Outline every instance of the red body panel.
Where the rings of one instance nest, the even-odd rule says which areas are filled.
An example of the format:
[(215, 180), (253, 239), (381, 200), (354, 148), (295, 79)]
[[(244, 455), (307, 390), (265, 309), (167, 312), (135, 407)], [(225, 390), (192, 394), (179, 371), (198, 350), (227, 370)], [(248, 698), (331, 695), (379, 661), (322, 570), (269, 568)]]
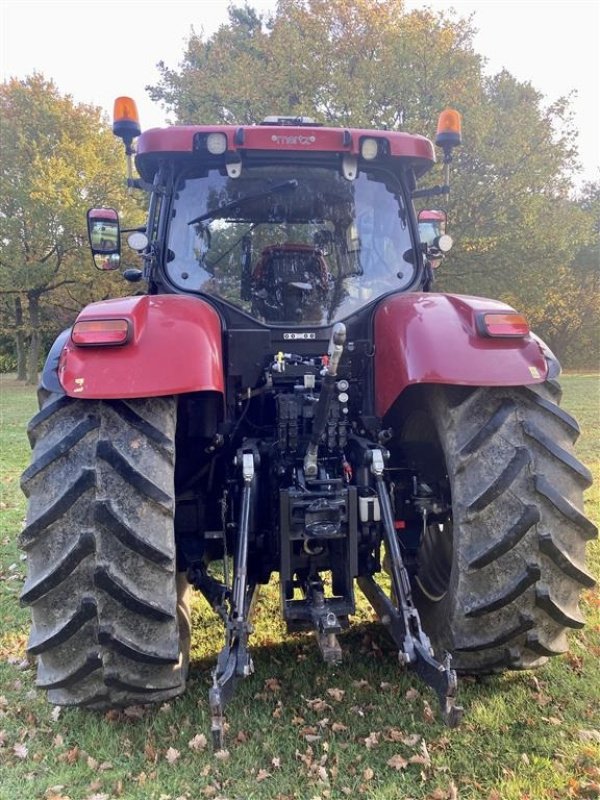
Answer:
[(119, 298), (90, 304), (78, 316), (77, 321), (100, 319), (128, 319), (132, 331), (129, 341), (123, 346), (78, 347), (69, 339), (62, 352), (59, 363), (58, 378), (68, 396), (87, 399), (106, 399), (160, 396), (199, 391), (224, 391), (224, 373), (222, 353), (222, 330), (219, 315), (209, 304), (199, 299), (175, 295), (155, 295)]
[(383, 301), (376, 310), (374, 322), (376, 414), (383, 416), (402, 392), (411, 384), (430, 383), (483, 386), (526, 385), (544, 382), (547, 372), (547, 364), (536, 338), (532, 335), (511, 339), (488, 338), (478, 334), (475, 319), (477, 313), (489, 311), (504, 312), (513, 310), (508, 306), (499, 302), (476, 297), (427, 293), (410, 293), (402, 295), (395, 295)]

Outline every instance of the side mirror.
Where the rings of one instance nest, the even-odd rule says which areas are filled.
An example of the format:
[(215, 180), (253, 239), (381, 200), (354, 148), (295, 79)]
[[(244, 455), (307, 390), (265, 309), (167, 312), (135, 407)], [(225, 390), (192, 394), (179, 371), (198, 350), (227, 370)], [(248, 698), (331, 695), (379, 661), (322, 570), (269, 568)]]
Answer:
[(419, 233), (421, 242), (430, 246), (434, 246), (437, 239), (445, 234), (447, 222), (447, 216), (445, 211), (425, 209), (420, 211), (418, 215)]
[(425, 209), (419, 212), (418, 217), (419, 233), (420, 239), (431, 264), (434, 268), (439, 266), (444, 255), (449, 252), (453, 245), (452, 237), (446, 234), (447, 216), (446, 211)]
[(118, 213), (112, 208), (94, 208), (88, 210), (87, 215), (88, 236), (95, 266), (101, 270), (115, 270), (119, 268), (121, 257), (120, 228)]

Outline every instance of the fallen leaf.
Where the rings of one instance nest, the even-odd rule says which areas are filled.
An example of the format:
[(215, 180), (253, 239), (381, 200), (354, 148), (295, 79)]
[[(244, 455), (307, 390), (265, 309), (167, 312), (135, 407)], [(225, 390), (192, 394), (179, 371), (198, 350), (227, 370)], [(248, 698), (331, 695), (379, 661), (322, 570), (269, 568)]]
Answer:
[(590, 730), (578, 730), (578, 737), (583, 741), (593, 741), (600, 742), (600, 730), (592, 729)]
[(389, 766), (397, 770), (398, 771), (402, 770), (406, 768), (408, 764), (407, 760), (403, 758), (399, 753), (389, 759), (386, 763)]
[(341, 702), (345, 695), (345, 690), (337, 688), (328, 688), (326, 693), (336, 701)]
[(320, 698), (316, 698), (312, 700), (307, 700), (307, 704), (311, 710), (316, 711), (318, 714), (328, 709), (331, 709), (331, 706), (322, 699)]
[(267, 690), (275, 693), (281, 691), (281, 685), (280, 681), (276, 678), (269, 678), (265, 680), (264, 685)]
[(257, 782), (261, 782), (271, 777), (271, 773), (263, 769), (260, 769), (257, 774), (255, 779)]
[(147, 742), (144, 747), (144, 753), (147, 760), (156, 763), (158, 756), (158, 752), (151, 742)]
[(95, 771), (97, 770), (99, 763), (97, 760), (90, 756), (88, 756), (87, 761), (87, 765), (90, 770)]
[(405, 745), (409, 747), (413, 747), (417, 745), (421, 739), (421, 735), (414, 733), (416, 734), (411, 734), (404, 736), (401, 740)]
[(433, 723), (435, 720), (435, 715), (428, 702), (425, 699), (423, 702), (423, 720), (427, 723)]
[(343, 724), (338, 722), (334, 722), (331, 727), (332, 731), (336, 733), (339, 732), (343, 732), (348, 730), (347, 726)]
[(364, 770), (363, 775), (363, 779), (367, 781), (369, 781), (373, 779), (375, 773), (374, 772), (372, 768), (368, 767)]
[(271, 763), (273, 767), (277, 769), (281, 767), (281, 759), (278, 757), (273, 757)]
[(188, 743), (189, 748), (195, 751), (199, 751), (204, 750), (207, 746), (207, 739), (205, 735), (201, 733), (194, 736)]
[(364, 739), (365, 746), (369, 749), (373, 748), (379, 744), (379, 738), (380, 734), (376, 732), (371, 732), (368, 737)]
[(217, 760), (221, 760), (222, 761), (227, 760), (230, 756), (230, 755), (229, 751), (225, 749), (222, 749), (215, 752), (214, 756)]
[(48, 798), (52, 798), (62, 794), (62, 790), (66, 787), (63, 785), (54, 785), (46, 789), (44, 793), (44, 797)]
[(385, 732), (384, 737), (386, 740), (396, 742), (403, 741), (405, 735), (403, 731), (394, 728), (390, 728)]
[(411, 702), (417, 699), (420, 695), (419, 691), (413, 688), (410, 688), (405, 694), (405, 699), (410, 702)]
[(147, 708), (138, 705), (134, 705), (128, 707), (124, 709), (124, 714), (127, 718), (136, 720), (141, 719), (145, 716)]
[(65, 758), (68, 764), (72, 765), (75, 764), (78, 759), (79, 755), (79, 748), (76, 746), (67, 751)]
[(50, 716), (53, 721), (57, 722), (61, 713), (61, 707), (59, 706), (55, 706), (52, 710)]
[(180, 757), (180, 751), (172, 747), (169, 747), (165, 755), (165, 760), (171, 765), (175, 763)]

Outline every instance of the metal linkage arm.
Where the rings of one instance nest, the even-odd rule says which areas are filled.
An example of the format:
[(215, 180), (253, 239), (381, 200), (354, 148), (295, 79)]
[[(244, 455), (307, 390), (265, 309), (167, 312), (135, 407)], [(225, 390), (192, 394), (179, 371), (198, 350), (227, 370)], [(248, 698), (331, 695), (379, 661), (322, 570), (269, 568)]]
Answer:
[(248, 639), (251, 629), (248, 619), (249, 612), (256, 588), (254, 584), (248, 584), (247, 575), (248, 545), (251, 503), (253, 492), (254, 466), (254, 453), (242, 453), (243, 488), (242, 494), (240, 520), (236, 550), (234, 558), (234, 576), (229, 613), (226, 622), (226, 643), (219, 655), (216, 667), (213, 672), (213, 683), (209, 693), (209, 700), (211, 712), (211, 727), (214, 748), (219, 750), (224, 748), (225, 713), (225, 705), (233, 694), (238, 680), (253, 673), (253, 664), (248, 648)]
[(422, 628), (418, 611), (413, 602), (409, 577), (403, 562), (394, 526), (393, 514), (386, 484), (383, 478), (384, 470), (384, 458), (381, 450), (375, 449), (371, 452), (371, 471), (374, 477), (382, 516), (383, 532), (390, 563), (393, 590), (397, 606), (389, 599), (370, 576), (359, 577), (358, 584), (399, 647), (401, 659), (415, 670), (425, 682), (435, 690), (439, 699), (443, 718), (450, 727), (456, 726), (462, 717), (463, 709), (454, 703), (457, 686), (456, 672), (450, 668), (450, 654), (445, 655), (443, 664), (436, 660), (428, 637)]

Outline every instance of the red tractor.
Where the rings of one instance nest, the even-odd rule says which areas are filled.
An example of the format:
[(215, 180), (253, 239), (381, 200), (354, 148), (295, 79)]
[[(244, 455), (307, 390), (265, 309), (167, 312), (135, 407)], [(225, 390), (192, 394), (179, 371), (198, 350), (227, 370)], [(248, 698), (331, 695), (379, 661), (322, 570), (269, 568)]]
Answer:
[[(114, 209), (90, 209), (88, 223), (94, 261), (100, 270), (119, 267), (122, 233), (143, 259), (143, 269), (125, 269), (122, 277), (145, 288), (129, 296), (90, 304), (55, 342), (42, 373), (39, 412), (28, 426), (34, 457), (22, 480), (30, 504), (20, 546), (27, 552), (28, 574), (22, 597), (34, 617), (28, 651), (38, 657), (38, 683), (52, 703), (100, 708), (161, 701), (184, 692), (191, 642), (188, 588), (197, 588), (224, 621), (225, 636), (209, 695), (215, 745), (223, 744), (224, 710), (238, 680), (254, 670), (249, 649), (251, 605), (258, 588), (279, 573), (282, 613), (289, 631), (313, 630), (325, 661), (335, 664), (343, 657), (339, 639), (355, 611), (355, 587), (359, 586), (396, 643), (401, 661), (411, 667), (437, 692), (446, 722), (457, 724), (456, 675), (535, 667), (567, 649), (567, 631), (582, 626), (577, 596), (594, 582), (584, 567), (585, 543), (597, 533), (582, 511), (582, 490), (591, 483), (589, 471), (572, 455), (578, 423), (559, 407), (558, 361), (514, 309), (494, 300), (432, 292), (432, 265), (450, 245), (436, 213), (420, 220), (438, 227), (422, 240), (412, 198), (446, 193), (448, 186), (417, 190), (417, 182), (436, 162), (430, 140), (403, 132), (326, 128), (304, 118), (272, 118), (257, 126), (177, 126), (140, 133), (132, 100), (120, 98), (114, 129), (126, 144), (132, 185), (150, 193), (146, 225), (123, 231)], [(437, 138), (447, 165), (460, 138), (460, 117), (449, 110), (441, 115)], [(138, 178), (131, 178), (133, 139)]]

